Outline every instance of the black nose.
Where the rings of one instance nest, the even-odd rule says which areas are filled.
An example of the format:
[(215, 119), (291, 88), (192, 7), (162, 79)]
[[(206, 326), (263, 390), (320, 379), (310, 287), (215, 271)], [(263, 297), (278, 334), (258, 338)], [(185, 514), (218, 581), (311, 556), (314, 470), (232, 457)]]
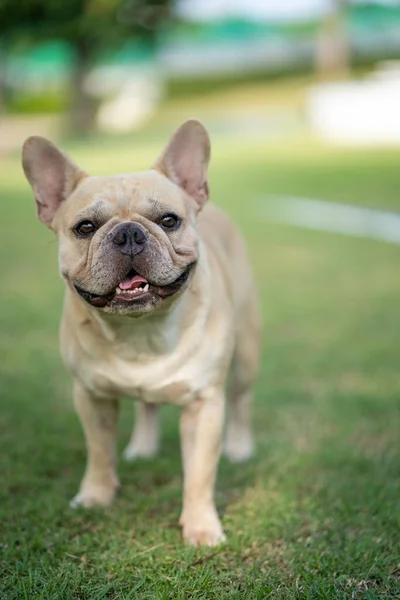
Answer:
[(112, 232), (112, 242), (118, 246), (121, 252), (121, 253), (133, 256), (142, 251), (147, 241), (147, 232), (141, 225), (135, 222), (123, 222), (115, 227)]

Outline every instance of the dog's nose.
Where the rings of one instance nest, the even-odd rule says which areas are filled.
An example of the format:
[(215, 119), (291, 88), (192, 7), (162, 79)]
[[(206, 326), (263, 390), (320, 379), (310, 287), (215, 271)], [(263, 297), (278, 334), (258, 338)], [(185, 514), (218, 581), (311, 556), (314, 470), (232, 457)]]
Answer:
[(148, 236), (146, 231), (139, 223), (133, 222), (123, 222), (115, 227), (112, 233), (112, 242), (119, 247), (121, 253), (133, 256), (142, 251), (147, 241)]

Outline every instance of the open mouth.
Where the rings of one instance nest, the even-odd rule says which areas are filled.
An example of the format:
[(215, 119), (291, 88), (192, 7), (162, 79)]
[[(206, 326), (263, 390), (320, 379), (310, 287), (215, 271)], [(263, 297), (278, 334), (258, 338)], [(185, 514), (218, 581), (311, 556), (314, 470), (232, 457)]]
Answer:
[(179, 291), (188, 279), (191, 272), (196, 263), (191, 263), (185, 270), (176, 280), (165, 286), (159, 286), (152, 284), (133, 269), (131, 269), (114, 290), (107, 294), (101, 295), (94, 294), (83, 289), (76, 285), (74, 285), (77, 292), (90, 304), (97, 307), (104, 307), (111, 302), (120, 304), (135, 303), (142, 303), (144, 301), (156, 296), (162, 299), (172, 295)]
[(137, 299), (149, 293), (150, 285), (148, 281), (144, 278), (139, 275), (132, 269), (127, 275), (119, 284), (115, 290), (115, 294), (119, 299), (124, 300), (128, 300)]

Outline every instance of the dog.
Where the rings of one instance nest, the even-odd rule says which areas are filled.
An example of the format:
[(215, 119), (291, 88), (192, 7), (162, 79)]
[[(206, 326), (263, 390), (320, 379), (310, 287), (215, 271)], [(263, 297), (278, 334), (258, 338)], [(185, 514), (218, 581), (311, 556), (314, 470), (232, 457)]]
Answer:
[(180, 520), (184, 540), (191, 545), (214, 546), (224, 541), (225, 537), (214, 503), (214, 489), (223, 434), (225, 405), (228, 413), (224, 450), (232, 461), (248, 459), (253, 449), (250, 412), (253, 386), (258, 370), (260, 329), (256, 290), (243, 241), (235, 226), (222, 211), (210, 203), (207, 172), (210, 156), (210, 141), (207, 131), (198, 120), (188, 120), (180, 126), (150, 170), (114, 176), (89, 176), (52, 142), (38, 136), (28, 137), (23, 148), (23, 169), (33, 189), (39, 219), (57, 234), (59, 245), (59, 270), (67, 285), (60, 334), (61, 355), (73, 378), (74, 402), (84, 430), (87, 449), (87, 467), (78, 492), (71, 504), (84, 507), (107, 506), (113, 501), (118, 487), (115, 444), (119, 396), (137, 400), (135, 427), (124, 456), (128, 459), (153, 456), (158, 448), (157, 405), (166, 402), (181, 406), (180, 429), (183, 469), (183, 502)]

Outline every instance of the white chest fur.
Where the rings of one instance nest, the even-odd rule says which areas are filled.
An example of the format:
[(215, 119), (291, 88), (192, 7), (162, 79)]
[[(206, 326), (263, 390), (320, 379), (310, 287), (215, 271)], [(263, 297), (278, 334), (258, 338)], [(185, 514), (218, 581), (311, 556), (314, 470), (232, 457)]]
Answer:
[(221, 361), (226, 359), (230, 342), (227, 333), (229, 329), (226, 315), (209, 322), (212, 315), (210, 301), (197, 304), (192, 319), (185, 323), (181, 323), (181, 315), (186, 314), (179, 302), (167, 318), (158, 320), (132, 319), (121, 318), (121, 324), (114, 321), (112, 331), (106, 322), (97, 323), (101, 330), (101, 336), (97, 343), (91, 336), (75, 338), (74, 348), (71, 353), (63, 351), (64, 360), (82, 383), (96, 395), (110, 397), (128, 397), (154, 403), (166, 402), (179, 405), (185, 404), (193, 400), (200, 390), (220, 380), (221, 374)]

